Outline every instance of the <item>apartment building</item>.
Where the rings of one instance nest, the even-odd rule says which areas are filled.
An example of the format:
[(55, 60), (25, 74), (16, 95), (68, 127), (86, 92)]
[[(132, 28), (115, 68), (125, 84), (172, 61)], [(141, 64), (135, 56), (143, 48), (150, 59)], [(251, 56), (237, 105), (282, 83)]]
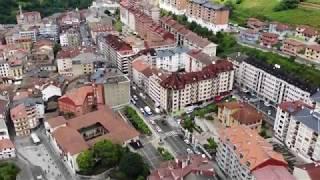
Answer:
[(287, 167), (287, 163), (281, 154), (274, 151), (272, 145), (260, 136), (257, 131), (251, 129), (243, 125), (239, 125), (231, 128), (225, 128), (220, 131), (220, 136), (216, 155), (216, 159), (217, 163), (222, 170), (230, 179), (239, 180), (257, 179), (257, 180), (266, 178), (266, 176), (271, 179), (290, 180), (294, 179), (292, 175), (288, 172)]
[(259, 40), (259, 35), (260, 37), (259, 31), (252, 29), (247, 29), (245, 30), (241, 30), (240, 33), (240, 37), (241, 41), (248, 43), (252, 43), (253, 44), (257, 43)]
[(71, 28), (66, 31), (62, 33), (61, 33), (59, 37), (61, 46), (77, 47), (81, 45), (81, 40), (80, 33), (77, 29)]
[[(189, 105), (197, 103), (203, 102), (214, 99), (216, 97), (227, 94), (231, 91), (233, 87), (234, 75), (234, 71), (231, 63), (225, 60), (220, 60), (213, 64), (209, 65), (204, 68), (200, 71), (196, 72), (180, 73), (173, 73), (164, 80), (160, 82), (161, 87), (159, 92), (160, 94), (160, 105), (162, 109), (168, 112), (174, 112), (180, 110)], [(151, 88), (149, 82), (149, 89)]]
[(202, 51), (197, 49), (192, 49), (187, 52), (187, 56), (184, 61), (184, 68), (186, 72), (195, 72), (200, 71), (205, 67), (211, 64), (214, 64), (220, 58), (210, 56)]
[(123, 75), (107, 76), (104, 80), (103, 84), (104, 88), (104, 100), (106, 105), (114, 109), (122, 108), (123, 107), (130, 104), (131, 95), (130, 94), (130, 81), (127, 76), (122, 74)]
[[(57, 61), (56, 59), (57, 64), (58, 72), (60, 75), (67, 76), (73, 76), (73, 70), (76, 72), (78, 68), (80, 70), (78, 71), (91, 72), (92, 69), (91, 64), (90, 62), (88, 66), (88, 69), (84, 70), (84, 68), (87, 66), (81, 66), (81, 62), (80, 65), (78, 62), (79, 60), (78, 58), (83, 59), (82, 53), (94, 53), (94, 49), (90, 48), (86, 48), (82, 47), (73, 48), (69, 47), (70, 48), (62, 48), (57, 54)], [(75, 63), (75, 69), (73, 69), (73, 63), (73, 62), (78, 63), (77, 65)], [(96, 56), (93, 56), (93, 59), (96, 59)], [(91, 61), (89, 58), (88, 61), (92, 62)], [(84, 60), (86, 61), (88, 59)]]
[(65, 94), (61, 97), (58, 100), (59, 111), (65, 113), (71, 113), (75, 116), (79, 116), (90, 112), (98, 108), (99, 106), (104, 105), (103, 86), (101, 85), (96, 85), (92, 84), (91, 86), (84, 86), (77, 88), (73, 89)]
[(227, 29), (228, 28), (229, 18), (229, 9), (223, 5), (219, 4), (216, 4), (208, 0), (189, 0), (186, 15), (187, 17), (189, 22), (195, 21), (193, 22), (195, 22), (203, 27), (205, 27), (214, 32), (223, 31)]
[(319, 132), (320, 112), (314, 112), (314, 109), (306, 107), (303, 107), (301, 110), (293, 114), (293, 115), (290, 119), (286, 138), (285, 143), (289, 148), (291, 150), (307, 161), (311, 162), (320, 160), (320, 143)]
[(49, 21), (44, 21), (42, 22), (44, 23), (40, 24), (39, 31), (39, 35), (40, 37), (44, 37), (56, 42), (57, 41), (59, 40), (59, 27), (55, 22)]
[(167, 72), (163, 71), (159, 69), (154, 68), (150, 68), (146, 70), (150, 73), (147, 83), (148, 83), (148, 87), (147, 92), (150, 97), (155, 103), (160, 105), (163, 100), (164, 92), (163, 87), (162, 89), (161, 83), (167, 79), (171, 75)]
[(110, 35), (104, 36), (106, 37), (99, 36), (97, 41), (98, 45), (100, 51), (107, 60), (109, 62), (110, 62), (116, 66), (122, 73), (127, 74), (128, 74), (130, 61), (129, 62), (130, 57), (134, 55), (135, 54), (133, 51), (132, 47), (117, 36), (109, 34)]
[(108, 140), (119, 145), (124, 146), (128, 145), (130, 142), (134, 142), (138, 140), (140, 134), (133, 128), (124, 121), (119, 115), (114, 112), (109, 108), (105, 108), (92, 112), (67, 120), (61, 116), (50, 119), (45, 122), (45, 126), (46, 132), (48, 136), (53, 147), (53, 150), (57, 152), (64, 161), (67, 167), (71, 172), (75, 173), (79, 171), (79, 167), (77, 163), (77, 158), (80, 153), (93, 147), (94, 144), (100, 141), (104, 140)]
[(264, 30), (267, 29), (268, 25), (267, 23), (259, 20), (260, 19), (252, 18), (248, 18), (246, 24), (248, 28), (249, 26), (249, 28), (259, 32)]
[(0, 140), (5, 139), (10, 139), (9, 133), (8, 130), (6, 123), (6, 117), (5, 117), (1, 114), (0, 113), (1, 118), (0, 116)]
[(152, 65), (159, 69), (163, 69), (163, 70), (171, 72), (175, 72), (181, 70), (185, 68), (185, 60), (187, 59), (187, 55), (188, 49), (184, 47), (179, 47), (178, 45), (178, 47), (167, 49), (162, 49), (156, 50), (156, 55), (155, 62), (152, 63)]
[(125, 26), (125, 31), (130, 31), (139, 35), (145, 42), (145, 48), (171, 48), (176, 46), (176, 42), (173, 35), (165, 30), (159, 25), (157, 21), (154, 20), (152, 16), (146, 14), (143, 10), (144, 8), (139, 7), (136, 3), (131, 3), (128, 1), (120, 1), (120, 17), (121, 21)]
[(148, 83), (149, 78), (152, 74), (151, 67), (151, 65), (146, 62), (147, 57), (144, 55), (133, 60), (132, 63), (131, 67), (132, 69), (132, 74), (131, 76), (132, 82), (142, 89), (146, 90), (146, 92), (148, 92), (148, 88), (149, 82)]
[(270, 48), (271, 48), (276, 45), (277, 45), (277, 44), (279, 41), (278, 36), (279, 38), (279, 35), (274, 33), (265, 32), (261, 34), (260, 37), (260, 45), (263, 46)]
[(5, 77), (9, 77), (10, 73), (10, 68), (9, 64), (6, 60), (2, 59), (1, 61), (0, 59), (0, 76)]
[[(39, 106), (41, 106), (41, 104), (38, 105), (38, 108), (36, 104), (28, 104), (22, 103), (15, 106), (10, 109), (10, 116), (14, 126), (16, 135), (19, 136), (26, 136), (30, 134), (32, 129), (36, 128), (40, 123), (39, 120), (40, 118), (37, 117), (39, 113)], [(44, 108), (42, 103), (42, 109), (43, 107), (42, 112), (44, 112)]]
[(180, 24), (172, 18), (168, 16), (165, 16), (160, 19), (160, 23), (163, 28), (167, 31), (173, 34), (178, 45), (188, 47), (186, 48), (193, 49), (199, 49), (210, 56), (214, 57), (216, 54), (217, 44), (215, 44), (211, 42), (207, 39), (199, 36), (182, 25)]
[(305, 50), (305, 45), (303, 43), (293, 39), (285, 39), (283, 42), (281, 49), (281, 51), (285, 53), (293, 56), (297, 56), (299, 53), (303, 52), (304, 48)]
[(173, 13), (174, 14), (178, 15), (182, 15), (185, 14), (188, 7), (188, 1), (186, 0), (160, 0), (159, 2), (159, 6), (160, 8)]
[(67, 11), (69, 12), (62, 13), (57, 19), (58, 26), (59, 26), (61, 31), (63, 32), (71, 28), (79, 29), (80, 27), (80, 23), (81, 19), (79, 11)]
[(36, 25), (40, 23), (41, 23), (41, 16), (40, 12), (35, 11), (27, 12), (22, 12), (22, 9), (20, 4), (19, 6), (19, 14), (16, 15), (16, 18), (17, 24), (22, 25)]
[(314, 61), (320, 62), (320, 45), (316, 44), (314, 45), (312, 45), (306, 46), (305, 53), (304, 55), (306, 55), (304, 56), (311, 60)]
[(240, 64), (239, 68), (237, 75), (240, 77), (236, 77), (237, 82), (243, 90), (244, 89), (256, 94), (260, 98), (274, 105), (276, 105), (284, 101), (291, 101), (300, 100), (307, 104), (312, 105), (313, 102), (310, 97), (317, 92), (317, 87), (314, 86), (302, 80), (294, 75), (288, 73), (282, 70), (280, 66), (278, 65), (273, 66), (261, 60), (252, 57), (244, 58)]
[(95, 69), (96, 71), (95, 64), (101, 62), (105, 62), (105, 61), (104, 57), (97, 54), (93, 52), (88, 52), (84, 53), (81, 53), (78, 55), (72, 58), (72, 76), (76, 76), (87, 75), (94, 73)]
[(231, 127), (237, 125), (244, 125), (259, 132), (260, 132), (262, 121), (263, 118), (261, 113), (260, 113), (253, 107), (247, 103), (240, 102), (234, 101), (236, 102), (227, 102), (218, 104), (218, 121), (226, 127)]
[(319, 38), (319, 34), (318, 30), (315, 29), (309, 26), (301, 25), (299, 26), (297, 26), (296, 29), (295, 36), (301, 38), (306, 41), (310, 42), (314, 42), (315, 41), (318, 36)]
[(306, 107), (308, 107), (309, 106), (301, 101), (285, 101), (280, 104), (279, 105), (277, 108), (276, 116), (273, 129), (274, 129), (274, 136), (280, 140), (284, 142), (286, 140), (288, 129), (290, 122), (292, 116), (303, 108)]
[(119, 33), (113, 28), (112, 24), (97, 22), (93, 23), (89, 23), (90, 34), (93, 41), (95, 44), (97, 41), (97, 37), (102, 35), (103, 36), (107, 36), (105, 35), (110, 34), (116, 35)]

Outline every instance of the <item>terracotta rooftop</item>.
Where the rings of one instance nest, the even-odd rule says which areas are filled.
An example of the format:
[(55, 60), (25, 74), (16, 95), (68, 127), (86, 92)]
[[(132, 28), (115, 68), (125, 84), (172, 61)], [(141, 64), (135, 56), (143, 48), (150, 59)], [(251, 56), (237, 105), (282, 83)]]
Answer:
[(263, 34), (262, 32), (262, 37), (273, 38), (278, 38), (279, 36), (279, 35), (274, 33), (264, 32)]
[(52, 134), (53, 137), (56, 141), (59, 146), (65, 153), (69, 153), (72, 155), (78, 154), (79, 153), (89, 148), (89, 146), (78, 131), (70, 127), (66, 126), (67, 127), (61, 127), (55, 130)]
[(71, 48), (62, 48), (57, 54), (57, 58), (60, 59), (69, 58), (73, 58), (77, 56), (82, 53), (87, 53), (91, 52), (92, 53), (96, 51), (92, 48), (82, 47), (73, 48), (69, 47)]
[(301, 42), (293, 39), (285, 39), (284, 42), (284, 44), (289, 44), (295, 46), (303, 46), (305, 45)]
[(270, 166), (266, 166), (260, 169), (256, 170), (252, 173), (256, 180), (295, 180), (294, 176), (288, 172), (288, 171), (285, 167), (281, 166), (277, 166), (269, 165)]
[(262, 121), (262, 115), (254, 108), (248, 104), (235, 101), (231, 102), (220, 103), (218, 106), (220, 107), (224, 107), (230, 110), (231, 110), (235, 111), (230, 115), (236, 120), (239, 121), (240, 124), (250, 125), (251, 124), (255, 124)]
[(192, 155), (189, 157), (185, 157), (177, 159), (173, 161), (163, 162), (165, 163), (161, 164), (159, 168), (152, 171), (148, 178), (150, 180), (168, 180), (183, 179), (190, 174), (196, 174), (200, 177), (203, 177), (203, 179), (211, 178), (215, 175), (215, 171), (214, 171), (212, 162), (207, 159), (208, 158), (203, 157), (200, 155)]
[(89, 140), (88, 143), (90, 145), (94, 145), (97, 141), (105, 139), (112, 141), (112, 142), (121, 144), (129, 140), (139, 136), (139, 133), (133, 128), (126, 123), (118, 114), (114, 113), (111, 109), (107, 107), (107, 108), (96, 111), (68, 120), (68, 126), (74, 129), (79, 130), (82, 128), (84, 128), (94, 124), (99, 123), (106, 129), (108, 130), (108, 133), (99, 137)]
[(17, 120), (15, 119), (25, 118), (27, 117), (27, 113), (24, 105), (23, 103), (18, 105), (17, 106), (10, 109), (10, 116), (13, 121)]
[(240, 160), (240, 163), (244, 165), (244, 166), (248, 166), (251, 172), (255, 170), (263, 167), (267, 164), (272, 165), (277, 165), (287, 167), (287, 163), (284, 159), (282, 155), (274, 151), (272, 145), (260, 136), (256, 131), (249, 128), (243, 125), (235, 126), (230, 128), (226, 128), (221, 131), (220, 136), (221, 140), (226, 143), (226, 142), (230, 142), (231, 144), (235, 146), (235, 150)]
[(0, 142), (0, 150), (3, 150), (9, 148), (14, 148), (14, 145), (10, 139), (1, 139)]
[(307, 48), (320, 52), (320, 45), (316, 44), (318, 45), (315, 44), (313, 45), (311, 45), (307, 46)]
[(311, 179), (312, 180), (319, 180), (320, 174), (320, 164), (319, 166), (320, 161), (317, 161), (317, 162), (305, 164), (296, 166), (296, 167), (306, 171)]
[(131, 45), (127, 43), (122, 40), (117, 36), (110, 34), (108, 34), (105, 38), (106, 43), (110, 45), (111, 47), (117, 51), (131, 51), (132, 49)]
[(71, 102), (70, 101), (76, 106), (80, 106), (83, 105), (85, 100), (89, 95), (93, 95), (93, 90), (92, 86), (85, 86), (75, 89), (73, 89), (70, 91), (66, 93), (66, 94), (59, 98), (59, 101), (63, 101), (63, 102), (67, 101)]
[(218, 57), (212, 57), (200, 50), (196, 49), (192, 49), (187, 52), (187, 54), (195, 59), (205, 65), (209, 65), (213, 63), (214, 62), (220, 58)]
[(291, 101), (293, 102), (287, 101), (285, 101), (280, 104), (279, 103), (279, 108), (291, 114), (294, 114), (299, 111), (304, 107), (302, 106), (308, 107), (309, 107), (309, 106), (301, 101)]
[(51, 128), (54, 128), (67, 123), (66, 119), (62, 116), (57, 116), (59, 117), (55, 117), (48, 120), (47, 121)]
[(196, 72), (180, 73), (173, 73), (167, 78), (160, 83), (161, 86), (165, 88), (171, 88), (176, 90), (180, 89), (184, 89), (186, 84), (189, 84), (203, 80), (210, 79), (217, 76), (220, 73), (229, 71), (233, 70), (233, 66), (232, 63), (226, 60), (217, 60), (215, 64), (211, 64), (207, 66), (200, 71)]
[(142, 72), (146, 69), (150, 67), (150, 65), (143, 61), (145, 60), (143, 60), (144, 54), (141, 58), (141, 56), (136, 59), (133, 61), (132, 62), (132, 68), (139, 72)]

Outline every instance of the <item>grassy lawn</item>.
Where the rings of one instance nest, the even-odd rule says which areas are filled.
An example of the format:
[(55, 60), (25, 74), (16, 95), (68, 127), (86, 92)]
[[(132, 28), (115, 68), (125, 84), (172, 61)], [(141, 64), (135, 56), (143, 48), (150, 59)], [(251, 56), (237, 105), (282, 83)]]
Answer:
[[(235, 22), (240, 24), (244, 24), (247, 18), (252, 17), (256, 17), (262, 19), (267, 19), (271, 21), (279, 21), (284, 23), (293, 24), (303, 24), (312, 26), (320, 28), (320, 10), (299, 8), (291, 10), (276, 12), (273, 11), (273, 8), (278, 4), (279, 0), (243, 0), (241, 4), (235, 4), (235, 8), (232, 15), (231, 20)], [(307, 2), (314, 2), (320, 4), (320, 0), (310, 0)]]

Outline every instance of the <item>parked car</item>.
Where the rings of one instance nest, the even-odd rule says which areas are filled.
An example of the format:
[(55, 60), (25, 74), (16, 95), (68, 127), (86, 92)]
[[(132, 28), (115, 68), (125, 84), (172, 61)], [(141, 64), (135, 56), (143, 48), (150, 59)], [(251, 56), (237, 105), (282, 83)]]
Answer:
[(139, 98), (135, 95), (133, 95), (133, 99), (137, 101), (138, 99)]
[(144, 99), (146, 98), (144, 94), (142, 93), (140, 93), (139, 96)]
[(188, 154), (193, 154), (194, 152), (189, 148), (186, 149)]
[(136, 102), (134, 99), (133, 99), (131, 99), (132, 104), (134, 104), (135, 106)]
[(151, 124), (155, 125), (156, 124), (154, 120), (150, 120)]
[(162, 132), (162, 130), (159, 126), (155, 126), (155, 127), (157, 131), (158, 132)]
[(159, 108), (155, 108), (155, 112), (158, 114), (161, 112)]
[(187, 139), (186, 139), (183, 141), (187, 144), (190, 144), (190, 141)]
[(144, 114), (145, 114), (145, 112), (143, 108), (140, 108), (141, 113)]

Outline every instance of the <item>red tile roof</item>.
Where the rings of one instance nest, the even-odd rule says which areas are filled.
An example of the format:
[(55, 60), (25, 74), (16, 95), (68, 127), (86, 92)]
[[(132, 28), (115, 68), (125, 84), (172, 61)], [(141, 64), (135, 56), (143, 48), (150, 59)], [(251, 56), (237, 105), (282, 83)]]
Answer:
[(78, 154), (79, 153), (89, 148), (89, 146), (78, 131), (77, 130), (67, 126), (68, 127), (61, 127), (55, 130), (52, 134), (53, 137), (56, 141), (59, 146), (65, 153), (69, 153), (72, 155)]
[(3, 139), (1, 140), (0, 141), (0, 150), (3, 150), (9, 148), (15, 148), (15, 147), (11, 140), (9, 139)]
[(21, 118), (26, 118), (27, 116), (27, 114), (24, 104), (19, 104), (19, 105), (10, 109), (10, 114), (12, 121), (14, 121)]
[(222, 107), (226, 107), (227, 109), (234, 110), (234, 111), (231, 115), (235, 120), (239, 121), (240, 124), (251, 125), (249, 124), (254, 124), (258, 123), (262, 121), (262, 115), (254, 108), (248, 104), (234, 101), (235, 102), (228, 102), (222, 103), (217, 106)]
[(212, 162), (207, 159), (208, 158), (203, 157), (200, 155), (190, 155), (189, 157), (185, 157), (177, 159), (174, 161), (165, 162), (159, 166), (161, 167), (152, 171), (148, 178), (150, 180), (166, 180), (183, 179), (187, 176), (192, 173), (202, 177), (211, 178), (216, 175), (215, 174), (215, 173)]
[(220, 72), (225, 72), (233, 70), (233, 66), (231, 62), (224, 60), (217, 60), (215, 64), (211, 64), (207, 66), (202, 70), (198, 72), (180, 73), (173, 73), (167, 78), (160, 83), (161, 86), (165, 88), (170, 88), (178, 90), (179, 89), (184, 89), (186, 84), (189, 84), (203, 80), (210, 79), (217, 76), (217, 74), (222, 73)]
[(57, 117), (52, 118), (48, 120), (47, 119), (47, 123), (51, 126), (49, 127), (54, 128), (64, 124), (66, 124), (66, 122), (67, 122), (63, 116), (59, 116)]
[(311, 179), (312, 180), (319, 180), (320, 174), (320, 164), (319, 166), (320, 161), (317, 161), (317, 162), (305, 164), (296, 166), (296, 167), (306, 171)]
[(287, 101), (285, 101), (280, 104), (279, 103), (279, 108), (291, 114), (293, 114), (299, 111), (304, 107), (302, 106), (308, 107), (309, 107), (309, 106), (301, 101), (291, 101), (293, 102)]
[(303, 46), (305, 45), (301, 42), (293, 39), (285, 39), (284, 42), (284, 44), (288, 44), (294, 46)]
[(78, 47), (76, 48), (62, 48), (57, 54), (57, 58), (60, 59), (69, 58), (73, 58), (77, 56), (81, 53), (95, 52), (96, 51), (92, 48), (82, 47)]
[(220, 58), (218, 57), (212, 57), (205, 53), (201, 50), (197, 49), (192, 49), (187, 52), (187, 54), (195, 59), (200, 62), (206, 65), (212, 64), (214, 62)]
[(111, 47), (117, 51), (128, 51), (132, 50), (132, 49), (131, 45), (127, 43), (122, 40), (117, 36), (110, 34), (108, 34), (105, 38), (106, 43), (110, 45)]
[(320, 45), (313, 44), (315, 45), (311, 45), (307, 46), (307, 48), (317, 51), (319, 51), (320, 53)]
[(132, 64), (132, 68), (139, 72), (143, 72), (146, 68), (150, 67), (150, 65), (143, 61), (145, 60), (142, 59), (137, 59), (133, 61)]
[(70, 102), (76, 106), (82, 106), (84, 103), (85, 99), (89, 96), (93, 96), (93, 87), (91, 86), (85, 86), (75, 89), (72, 90), (68, 92), (63, 96), (59, 98), (59, 101), (66, 102)]
[(276, 166), (271, 165), (264, 167), (260, 169), (253, 171), (253, 173), (252, 173), (256, 180), (295, 180), (294, 176), (288, 172), (288, 171), (285, 167), (281, 166)]

